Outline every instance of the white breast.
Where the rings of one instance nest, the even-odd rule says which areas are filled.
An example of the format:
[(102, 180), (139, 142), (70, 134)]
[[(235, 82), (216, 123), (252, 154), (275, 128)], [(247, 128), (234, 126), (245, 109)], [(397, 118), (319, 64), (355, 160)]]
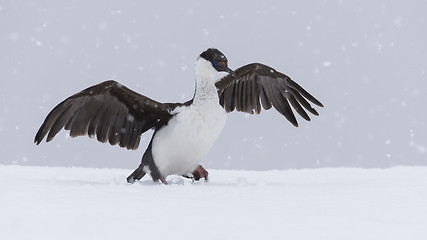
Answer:
[(224, 126), (226, 121), (226, 112), (219, 104), (218, 92), (214, 82), (214, 76), (218, 73), (211, 63), (200, 57), (196, 63), (195, 73), (196, 77), (196, 85), (195, 94), (191, 106), (181, 107), (173, 111), (174, 117), (169, 121), (167, 126), (163, 127), (157, 131), (153, 139), (152, 146), (153, 159), (162, 177), (174, 174), (184, 175), (193, 172), (208, 152)]
[(177, 114), (169, 121), (168, 125), (157, 131), (154, 137), (152, 147), (153, 159), (162, 176), (167, 176), (173, 174), (177, 174), (182, 175), (190, 173), (195, 170), (200, 162), (208, 152), (224, 126), (226, 121), (226, 113), (222, 107), (218, 104), (218, 101), (203, 101), (203, 103), (194, 103), (187, 107), (182, 107), (176, 110)]

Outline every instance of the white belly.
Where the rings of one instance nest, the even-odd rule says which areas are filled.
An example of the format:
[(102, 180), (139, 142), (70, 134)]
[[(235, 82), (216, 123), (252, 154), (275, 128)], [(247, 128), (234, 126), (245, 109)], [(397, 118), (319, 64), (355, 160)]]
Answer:
[(202, 106), (194, 104), (187, 107), (183, 107), (177, 110), (178, 114), (169, 121), (168, 125), (157, 131), (152, 144), (152, 150), (154, 162), (158, 168), (161, 175), (165, 177), (172, 174), (177, 174), (182, 175), (190, 173), (196, 169), (200, 162), (208, 152), (225, 125), (226, 119), (226, 113), (222, 107), (216, 101), (216, 104), (203, 104)]

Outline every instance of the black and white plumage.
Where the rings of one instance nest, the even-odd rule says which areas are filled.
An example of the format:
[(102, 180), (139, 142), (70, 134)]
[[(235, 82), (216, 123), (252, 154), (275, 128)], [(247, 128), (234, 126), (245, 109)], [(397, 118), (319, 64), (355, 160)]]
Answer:
[[(35, 143), (39, 144), (47, 134), (47, 142), (51, 141), (58, 132), (63, 128), (70, 131), (70, 137), (88, 135), (92, 137), (96, 137), (98, 141), (115, 145), (129, 149), (137, 149), (139, 145), (141, 134), (150, 129), (154, 129), (154, 134), (138, 168), (126, 179), (131, 183), (142, 178), (146, 173), (150, 173), (154, 181), (160, 180), (166, 184), (165, 178), (169, 175), (176, 174), (187, 176), (192, 176), (197, 180), (208, 177), (208, 173), (199, 163), (210, 149), (226, 122), (226, 112), (230, 112), (235, 110), (252, 114), (261, 112), (261, 106), (267, 110), (273, 106), (295, 126), (299, 126), (292, 110), (291, 106), (306, 120), (311, 120), (305, 110), (315, 115), (319, 115), (308, 101), (323, 107), (320, 102), (287, 76), (265, 65), (257, 63), (249, 64), (237, 69), (234, 73), (228, 66), (227, 57), (216, 49), (210, 48), (201, 54), (197, 60), (195, 69), (196, 83), (194, 98), (184, 103), (161, 103), (139, 94), (112, 80), (90, 87), (68, 98), (56, 106), (48, 115), (34, 138)], [(215, 75), (221, 71), (230, 73), (216, 82)]]

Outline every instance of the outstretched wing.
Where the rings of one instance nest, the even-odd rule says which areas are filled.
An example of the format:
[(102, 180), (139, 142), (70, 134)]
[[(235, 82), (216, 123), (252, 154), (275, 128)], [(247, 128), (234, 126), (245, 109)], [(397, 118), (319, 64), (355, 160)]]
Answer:
[(110, 80), (90, 87), (68, 98), (56, 106), (48, 115), (36, 135), (34, 142), (38, 145), (47, 134), (47, 142), (51, 141), (58, 132), (63, 128), (70, 131), (70, 137), (88, 135), (93, 138), (96, 134), (97, 140), (104, 143), (108, 141), (112, 145), (120, 144), (118, 146), (130, 149), (136, 149), (139, 145), (141, 134), (152, 128), (157, 128), (166, 124), (172, 116), (170, 111), (181, 104), (165, 103), (160, 103), (139, 94), (112, 80)]
[(216, 82), (220, 99), (220, 103), (228, 113), (235, 110), (252, 114), (261, 112), (261, 104), (266, 111), (273, 106), (297, 128), (298, 124), (290, 105), (306, 120), (310, 122), (310, 118), (304, 108), (313, 114), (318, 115), (317, 111), (313, 108), (307, 100), (321, 107), (324, 107), (320, 102), (300, 86), (284, 74), (279, 72), (268, 66), (258, 63), (252, 63), (236, 69), (234, 75), (229, 74)]

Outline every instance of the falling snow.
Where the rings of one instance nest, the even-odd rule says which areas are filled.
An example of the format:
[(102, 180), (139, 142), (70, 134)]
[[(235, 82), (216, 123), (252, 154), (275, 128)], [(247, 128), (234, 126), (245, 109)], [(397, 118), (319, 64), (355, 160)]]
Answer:
[(331, 66), (331, 62), (329, 61), (325, 61), (324, 63), (323, 61), (323, 66), (326, 67), (330, 67)]
[[(196, 1), (174, 2), (167, 9), (162, 2), (138, 3), (120, 3), (107, 0), (106, 4), (98, 5), (78, 0), (69, 5), (47, 5), (41, 2), (18, 1), (11, 5), (1, 4), (1, 28), (3, 33), (0, 63), (5, 86), (0, 89), (0, 131), (4, 140), (1, 164), (132, 168), (138, 165), (152, 132), (142, 135), (145, 139), (136, 151), (129, 151), (99, 143), (95, 139), (60, 137), (36, 147), (31, 141), (47, 114), (60, 102), (75, 93), (92, 85), (112, 78), (129, 88), (159, 102), (185, 102), (194, 95), (194, 63), (201, 51), (209, 47), (216, 47), (226, 54), (230, 68), (234, 69), (252, 62), (264, 63), (285, 74), (321, 101), (325, 108), (313, 106), (320, 116), (309, 115), (311, 121), (307, 122), (295, 113), (300, 127), (295, 128), (273, 109), (262, 110), (260, 116), (234, 112), (229, 114), (226, 127), (203, 163), (209, 168), (248, 169), (255, 170), (354, 166), (365, 168), (379, 167), (383, 168), (399, 165), (426, 165), (427, 143), (427, 112), (423, 111), (427, 98), (426, 63), (427, 49), (422, 47), (427, 40), (423, 23), (427, 21), (424, 3), (386, 2), (380, 0), (351, 2), (335, 0), (265, 4), (238, 1), (228, 2), (227, 6)], [(60, 136), (69, 136), (66, 131), (61, 130)]]

